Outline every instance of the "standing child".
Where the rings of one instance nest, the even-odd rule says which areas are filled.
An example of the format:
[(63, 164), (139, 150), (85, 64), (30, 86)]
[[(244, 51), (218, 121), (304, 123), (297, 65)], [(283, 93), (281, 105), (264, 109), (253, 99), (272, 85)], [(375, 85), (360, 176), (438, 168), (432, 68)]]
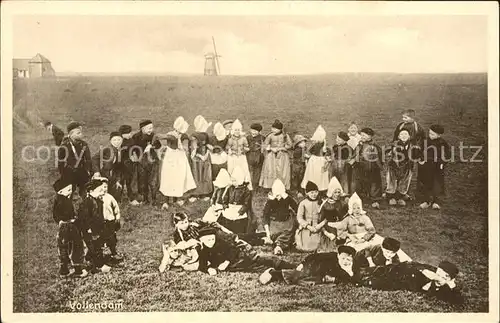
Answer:
[(444, 170), (446, 162), (449, 158), (450, 154), (450, 146), (441, 136), (444, 132), (444, 128), (440, 125), (431, 125), (428, 136), (421, 147), (421, 157), (418, 168), (418, 182), (420, 190), (423, 194), (424, 201), (419, 208), (426, 209), (431, 206), (434, 209), (441, 209), (439, 197), (445, 194), (445, 174)]
[(208, 201), (213, 190), (212, 181), (212, 173), (210, 155), (209, 149), (207, 148), (208, 142), (208, 135), (206, 132), (211, 125), (200, 114), (194, 119), (195, 131), (196, 131), (193, 137), (193, 150), (191, 153), (191, 160), (193, 175), (196, 185), (196, 187), (192, 193), (194, 197)]
[(117, 239), (116, 232), (121, 229), (120, 214), (120, 208), (117, 202), (113, 196), (108, 193), (108, 182), (104, 177), (103, 182), (103, 189), (104, 193), (101, 198), (103, 203), (102, 202), (104, 222), (102, 234), (102, 243), (106, 245), (110, 249), (111, 255), (111, 260), (117, 262), (122, 260), (123, 258), (117, 251)]
[(55, 182), (53, 186), (57, 194), (54, 202), (53, 213), (53, 219), (59, 226), (57, 237), (57, 244), (60, 262), (59, 276), (64, 277), (70, 275), (69, 265), (73, 264), (74, 271), (72, 276), (81, 278), (88, 275), (87, 271), (83, 269), (84, 255), (84, 246), (82, 237), (78, 226), (75, 212), (71, 197), (73, 191), (71, 182), (62, 178)]
[(240, 167), (244, 174), (244, 178), (245, 182), (249, 183), (249, 189), (252, 190), (251, 177), (247, 160), (246, 154), (249, 150), (249, 147), (247, 139), (242, 132), (242, 124), (237, 118), (232, 125), (231, 136), (230, 136), (227, 144), (226, 149), (228, 156), (228, 162), (227, 171), (231, 174), (236, 167)]
[(354, 151), (358, 145), (361, 139), (361, 136), (359, 132), (359, 129), (356, 123), (355, 122), (351, 122), (350, 126), (349, 124), (348, 133), (349, 139), (348, 139), (347, 143)]
[(336, 177), (340, 183), (344, 192), (347, 194), (351, 193), (352, 170), (349, 161), (354, 155), (354, 150), (348, 145), (349, 137), (347, 133), (341, 131), (337, 134), (336, 143), (332, 148), (332, 153), (330, 162), (329, 173), (329, 178)]
[(221, 169), (227, 169), (227, 154), (225, 151), (226, 145), (227, 147), (228, 137), (226, 131), (221, 123), (217, 122), (214, 126), (213, 133), (214, 131), (214, 135), (210, 138), (208, 147), (210, 151), (210, 155), (212, 166), (212, 178), (217, 178), (218, 174)]
[(278, 179), (284, 184), (286, 189), (290, 189), (290, 180), (291, 174), (290, 159), (288, 151), (292, 146), (292, 142), (290, 136), (283, 132), (283, 125), (279, 120), (275, 120), (272, 126), (271, 133), (266, 138), (264, 142), (265, 152), (264, 162), (259, 184), (263, 188), (267, 189), (271, 188), (275, 180)]
[(88, 194), (81, 204), (78, 215), (81, 233), (88, 249), (87, 257), (91, 260), (92, 272), (109, 272), (111, 268), (105, 264), (103, 253), (103, 247), (104, 241), (103, 236), (104, 224), (102, 195), (104, 195), (104, 183), (106, 182), (101, 179), (92, 179), (86, 186)]
[(327, 198), (322, 204), (319, 212), (320, 214), (319, 218), (321, 230), (320, 244), (317, 250), (319, 252), (332, 252), (337, 250), (337, 228), (348, 212), (348, 199), (344, 194), (341, 184), (334, 176), (330, 181), (327, 192)]
[(305, 190), (307, 198), (300, 202), (297, 213), (298, 228), (295, 235), (296, 248), (301, 251), (311, 252), (316, 250), (318, 248), (321, 236), (320, 233), (321, 228), (319, 218), (319, 211), (322, 200), (318, 200), (318, 194), (319, 194), (317, 185), (312, 182), (307, 182)]
[(389, 200), (389, 205), (393, 206), (397, 204), (404, 207), (409, 197), (408, 193), (411, 182), (413, 165), (415, 156), (412, 155), (414, 151), (413, 147), (410, 141), (410, 136), (407, 130), (401, 130), (398, 136), (398, 140), (392, 144), (389, 153), (389, 159), (386, 177), (386, 195)]
[(414, 145), (420, 146), (425, 138), (425, 133), (422, 127), (415, 120), (415, 110), (411, 109), (405, 109), (402, 114), (402, 122), (398, 124), (394, 132), (393, 141), (394, 142), (398, 140), (399, 133), (403, 130), (407, 130), (410, 136), (410, 143)]
[(230, 137), (232, 128), (233, 122), (233, 120), (227, 119), (228, 120), (224, 120), (222, 124), (226, 133), (226, 136)]
[(150, 201), (153, 205), (156, 204), (156, 199), (158, 187), (159, 173), (159, 159), (156, 150), (161, 148), (161, 144), (154, 132), (154, 127), (151, 120), (144, 120), (139, 123), (140, 131), (133, 135), (134, 145), (139, 148), (134, 149), (134, 158), (138, 160), (138, 174), (139, 192), (143, 197), (144, 203), (148, 204)]
[(80, 198), (85, 198), (86, 193), (85, 186), (91, 178), (92, 166), (91, 153), (88, 145), (82, 138), (82, 127), (80, 123), (76, 122), (71, 122), (67, 127), (68, 136), (63, 139), (57, 154), (58, 167), (61, 177), (67, 178), (72, 182), (74, 192), (78, 186)]
[(296, 217), (297, 211), (297, 204), (290, 195), (286, 194), (285, 186), (281, 180), (277, 179), (274, 182), (263, 211), (263, 220), (266, 236), (264, 239), (265, 244), (271, 245), (275, 244), (274, 254), (278, 255), (283, 254), (283, 251), (291, 248), (294, 242), (294, 236), (297, 225)]
[(249, 144), (249, 150), (247, 153), (247, 159), (250, 173), (251, 177), (251, 183), (253, 188), (256, 189), (259, 187), (259, 181), (262, 169), (263, 159), (264, 159), (263, 152), (263, 148), (264, 138), (261, 134), (262, 129), (262, 125), (255, 123), (250, 126), (250, 135), (247, 136), (248, 146)]
[(309, 157), (306, 166), (305, 174), (300, 187), (304, 188), (309, 181), (317, 185), (318, 189), (322, 194), (326, 191), (329, 181), (329, 177), (327, 163), (327, 156), (331, 155), (331, 152), (327, 149), (326, 142), (326, 132), (320, 124), (311, 138), (312, 146), (309, 148), (307, 156)]
[(306, 145), (307, 139), (303, 136), (298, 134), (294, 136), (293, 147), (292, 161), (291, 168), (291, 190), (298, 193), (297, 194), (298, 199), (303, 197), (303, 190), (301, 187), (301, 183), (303, 179), (305, 174), (306, 164)]
[(370, 128), (363, 128), (361, 131), (361, 140), (356, 149), (353, 158), (349, 161), (353, 168), (353, 181), (354, 187), (350, 189), (354, 192), (358, 192), (365, 198), (371, 200), (372, 206), (374, 208), (379, 208), (379, 204), (378, 201), (382, 194), (382, 180), (381, 176), (382, 166), (382, 151), (380, 147), (373, 142), (374, 131)]
[(126, 189), (129, 202), (131, 205), (136, 206), (140, 204), (138, 200), (138, 161), (132, 153), (134, 147), (134, 143), (132, 137), (132, 127), (129, 125), (123, 125), (119, 127), (119, 132), (121, 133), (123, 140), (121, 148), (122, 148), (122, 161), (123, 183)]
[(167, 202), (163, 203), (162, 208), (167, 209), (169, 204), (176, 203), (181, 207), (184, 203), (183, 198), (185, 194), (197, 186), (193, 177), (190, 164), (182, 143), (182, 137), (188, 129), (188, 125), (181, 116), (174, 121), (174, 131), (168, 133), (166, 137), (167, 147), (163, 157), (160, 184), (160, 192), (167, 197)]
[(120, 132), (114, 131), (110, 133), (109, 145), (100, 149), (92, 158), (93, 170), (93, 177), (104, 177), (108, 179), (111, 193), (115, 199), (121, 201), (122, 191), (122, 177), (123, 179), (122, 170), (122, 145), (123, 139)]

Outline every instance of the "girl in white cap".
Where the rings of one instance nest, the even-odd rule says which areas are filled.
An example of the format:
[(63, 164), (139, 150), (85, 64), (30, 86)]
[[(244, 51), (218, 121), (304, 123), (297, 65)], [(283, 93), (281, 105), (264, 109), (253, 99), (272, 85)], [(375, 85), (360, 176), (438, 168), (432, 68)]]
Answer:
[(305, 189), (306, 185), (309, 181), (317, 185), (320, 192), (326, 191), (329, 183), (328, 163), (327, 159), (331, 154), (326, 145), (326, 132), (320, 124), (311, 138), (312, 144), (308, 151), (309, 157), (306, 167), (305, 174), (301, 184), (301, 187)]
[(317, 250), (319, 252), (331, 252), (337, 250), (337, 228), (348, 212), (348, 198), (344, 193), (340, 183), (336, 177), (332, 177), (329, 184), (326, 196), (328, 197), (326, 199), (322, 204), (319, 211), (320, 217), (321, 237), (319, 246)]
[(210, 155), (212, 167), (212, 178), (217, 178), (218, 174), (221, 169), (227, 169), (227, 154), (225, 150), (229, 138), (223, 125), (218, 121), (214, 126), (213, 131), (214, 135), (210, 138), (208, 147), (210, 151)]
[(210, 154), (209, 150), (207, 146), (208, 142), (208, 135), (206, 132), (211, 125), (200, 114), (194, 120), (195, 132), (193, 135), (192, 146), (193, 148), (190, 155), (193, 175), (196, 185), (196, 189), (191, 193), (193, 197), (191, 200), (198, 198), (208, 201), (213, 190), (212, 181), (212, 174)]
[(358, 195), (355, 192), (350, 198), (348, 204), (348, 216), (344, 218), (338, 226), (338, 238), (342, 240), (346, 239), (345, 244), (354, 248), (358, 251), (363, 249), (369, 246), (381, 244), (384, 240), (380, 235), (376, 234), (376, 230), (370, 218), (366, 214), (362, 207), (362, 201)]
[(170, 206), (167, 204), (177, 202), (178, 206), (185, 204), (182, 198), (186, 192), (187, 192), (197, 187), (193, 177), (190, 164), (184, 151), (182, 148), (181, 136), (187, 131), (188, 125), (182, 117), (178, 117), (174, 123), (174, 131), (169, 132), (166, 137), (167, 143), (167, 147), (162, 162), (160, 185), (160, 192), (169, 198), (169, 201), (163, 204), (162, 208), (166, 209)]
[(217, 220), (220, 224), (236, 234), (250, 233), (255, 232), (253, 217), (251, 217), (252, 205), (252, 197), (251, 192), (248, 187), (250, 184), (245, 178), (245, 174), (239, 166), (236, 166), (231, 174), (231, 178), (232, 184), (228, 192), (228, 207), (222, 211), (222, 216)]
[(244, 181), (249, 183), (248, 189), (252, 190), (251, 179), (246, 154), (249, 150), (249, 145), (246, 137), (242, 132), (242, 123), (237, 119), (232, 123), (231, 133), (227, 144), (226, 149), (228, 156), (228, 164), (227, 168), (230, 175), (238, 165), (244, 173)]

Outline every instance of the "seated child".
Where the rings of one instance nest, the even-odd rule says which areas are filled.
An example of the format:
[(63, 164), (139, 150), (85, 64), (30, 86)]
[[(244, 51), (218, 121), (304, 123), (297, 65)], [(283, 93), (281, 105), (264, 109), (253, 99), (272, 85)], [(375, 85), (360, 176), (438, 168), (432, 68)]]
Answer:
[(199, 271), (207, 273), (213, 276), (222, 271), (241, 272), (256, 272), (269, 267), (280, 269), (294, 268), (295, 266), (276, 257), (259, 254), (248, 245), (237, 245), (235, 241), (220, 239), (216, 236), (216, 232), (214, 228), (210, 227), (205, 227), (199, 231), (199, 238), (201, 242), (201, 246), (198, 251), (199, 255)]
[(307, 139), (301, 135), (295, 135), (293, 141), (293, 150), (291, 168), (291, 190), (298, 193), (297, 194), (298, 199), (303, 197), (303, 190), (301, 187), (301, 183), (304, 177), (306, 166), (305, 156)]
[(458, 273), (457, 267), (453, 264), (447, 261), (442, 261), (437, 268), (433, 266), (425, 264), (413, 262), (405, 262), (391, 265), (361, 268), (359, 274), (358, 284), (380, 290), (404, 290), (423, 293), (427, 295), (450, 303), (454, 305), (461, 305), (465, 302), (459, 290), (456, 286), (455, 279)]
[(228, 201), (227, 208), (223, 209), (221, 216), (217, 219), (220, 224), (236, 234), (248, 233), (255, 232), (255, 229), (253, 225), (255, 222), (251, 214), (252, 208), (252, 194), (249, 188), (250, 183), (246, 182), (246, 175), (241, 167), (235, 166), (231, 175), (232, 186), (228, 189)]
[[(70, 276), (81, 278), (86, 277), (89, 273), (83, 268), (84, 256), (84, 244), (78, 226), (77, 219), (71, 197), (73, 190), (71, 182), (62, 178), (55, 182), (53, 186), (57, 194), (54, 202), (53, 213), (53, 218), (59, 227), (57, 237), (57, 244), (60, 262), (59, 276), (64, 277)], [(74, 272), (71, 275), (69, 267), (73, 263)]]
[(319, 211), (320, 217), (321, 237), (319, 246), (316, 252), (331, 252), (337, 250), (337, 227), (343, 219), (348, 214), (348, 197), (344, 195), (341, 184), (336, 177), (332, 177), (329, 184), (327, 192), (327, 198), (322, 204)]
[(273, 281), (283, 281), (288, 284), (301, 284), (330, 283), (341, 284), (354, 282), (356, 278), (353, 268), (353, 264), (355, 251), (352, 247), (346, 246), (339, 246), (338, 252), (320, 253), (312, 254), (308, 256), (294, 269), (288, 269), (280, 270), (276, 268), (269, 268), (259, 277), (259, 281), (263, 284), (267, 284)]
[(385, 237), (381, 245), (371, 246), (359, 251), (356, 255), (356, 264), (360, 267), (368, 267), (383, 266), (391, 264), (398, 264), (396, 263), (411, 261), (411, 259), (400, 248), (400, 242), (397, 240), (389, 237)]
[(338, 232), (338, 239), (346, 239), (345, 244), (353, 247), (358, 251), (373, 245), (382, 244), (383, 238), (377, 234), (372, 222), (365, 212), (362, 208), (362, 202), (358, 195), (354, 193), (349, 200), (348, 205), (348, 216), (343, 219), (337, 228)]
[(217, 222), (218, 219), (224, 209), (228, 207), (229, 203), (229, 196), (228, 192), (231, 185), (231, 179), (229, 174), (225, 168), (221, 168), (218, 173), (216, 180), (213, 182), (214, 186), (214, 191), (211, 200), (211, 205), (207, 210), (203, 218), (203, 221), (209, 223)]
[(318, 200), (318, 186), (312, 182), (308, 182), (305, 187), (306, 195), (306, 199), (302, 200), (298, 206), (297, 217), (298, 224), (299, 226), (295, 234), (295, 238), (296, 248), (301, 251), (308, 251), (306, 252), (314, 251), (318, 248), (320, 240), (320, 232), (321, 228), (319, 218), (319, 212), (321, 204), (321, 200)]
[(104, 227), (102, 235), (102, 242), (110, 249), (112, 261), (120, 261), (124, 258), (117, 253), (116, 244), (117, 246), (117, 239), (116, 232), (121, 229), (120, 214), (120, 208), (117, 201), (112, 195), (108, 193), (108, 182), (106, 178), (101, 178), (103, 181), (103, 188), (104, 194), (101, 198), (103, 203), (103, 207)]
[(297, 225), (296, 217), (297, 211), (297, 204), (293, 198), (286, 193), (285, 186), (281, 180), (277, 179), (274, 182), (263, 211), (263, 222), (266, 235), (264, 239), (265, 244), (271, 245), (275, 244), (274, 254), (278, 255), (283, 254), (283, 250), (291, 248), (294, 242), (294, 236)]

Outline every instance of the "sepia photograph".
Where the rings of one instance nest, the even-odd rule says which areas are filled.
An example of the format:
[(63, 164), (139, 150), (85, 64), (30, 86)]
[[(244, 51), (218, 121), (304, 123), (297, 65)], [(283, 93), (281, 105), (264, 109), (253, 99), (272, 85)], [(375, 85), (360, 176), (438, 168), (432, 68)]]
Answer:
[(2, 4), (2, 316), (29, 313), (228, 312), (437, 313), (479, 314), (474, 321), (498, 321), (498, 138), (498, 3), (459, 4), (383, 3), (216, 3), (116, 3)]

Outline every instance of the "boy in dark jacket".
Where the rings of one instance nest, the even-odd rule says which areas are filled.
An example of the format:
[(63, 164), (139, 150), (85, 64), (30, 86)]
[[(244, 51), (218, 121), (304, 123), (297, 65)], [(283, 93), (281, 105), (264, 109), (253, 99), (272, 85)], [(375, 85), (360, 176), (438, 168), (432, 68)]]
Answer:
[(353, 186), (351, 190), (358, 193), (362, 197), (367, 200), (371, 200), (373, 208), (379, 208), (379, 204), (378, 201), (382, 194), (382, 180), (381, 176), (382, 164), (382, 148), (373, 142), (374, 131), (370, 128), (364, 128), (360, 131), (361, 135), (361, 139), (354, 152), (354, 156), (349, 162), (352, 166)]
[(426, 209), (431, 206), (434, 209), (441, 209), (439, 197), (445, 194), (445, 178), (444, 170), (446, 162), (449, 160), (450, 154), (450, 146), (441, 136), (444, 132), (444, 128), (440, 125), (432, 125), (430, 128), (428, 138), (423, 143), (421, 147), (421, 157), (418, 168), (418, 176), (417, 178), (419, 189), (423, 196), (423, 202), (419, 208)]
[(250, 134), (246, 137), (249, 145), (249, 151), (246, 153), (249, 170), (251, 177), (251, 182), (253, 189), (257, 190), (259, 183), (262, 167), (264, 157), (263, 154), (263, 150), (262, 146), (265, 138), (261, 133), (262, 129), (262, 125), (255, 123), (250, 126)]
[(399, 133), (403, 130), (407, 130), (410, 136), (410, 144), (420, 146), (425, 137), (425, 133), (423, 128), (415, 120), (415, 110), (411, 109), (403, 110), (402, 117), (402, 122), (398, 124), (394, 132), (393, 141), (394, 142), (398, 140)]
[(394, 238), (386, 237), (383, 241), (381, 245), (377, 245), (368, 247), (358, 252), (355, 257), (358, 268), (367, 267), (383, 266), (391, 264), (397, 264), (401, 262), (412, 261), (405, 253), (401, 252), (400, 246), (400, 242)]
[(103, 214), (103, 204), (102, 197), (105, 193), (104, 188), (105, 180), (97, 179), (92, 179), (86, 186), (88, 193), (87, 197), (83, 201), (80, 207), (78, 215), (80, 228), (84, 240), (88, 248), (87, 259), (91, 261), (92, 272), (109, 272), (111, 268), (104, 263), (103, 253), (104, 239), (103, 235), (105, 228), (105, 220)]
[(83, 199), (86, 194), (85, 187), (86, 183), (90, 180), (92, 169), (91, 153), (88, 145), (82, 138), (82, 127), (80, 123), (76, 122), (72, 122), (67, 126), (68, 136), (63, 139), (58, 151), (58, 167), (61, 177), (67, 178), (71, 181), (74, 191), (78, 186), (80, 195)]
[(134, 142), (132, 138), (132, 127), (129, 125), (123, 125), (119, 127), (119, 131), (123, 139), (121, 147), (122, 154), (122, 158), (121, 162), (122, 166), (123, 184), (126, 189), (129, 202), (131, 205), (136, 206), (140, 204), (138, 200), (138, 162), (131, 153), (134, 148)]
[(304, 191), (301, 186), (301, 183), (304, 177), (305, 172), (306, 168), (306, 147), (307, 139), (303, 136), (298, 134), (293, 137), (293, 147), (291, 167), (291, 190), (297, 192), (297, 197), (301, 199), (304, 195)]
[[(154, 128), (151, 120), (144, 120), (139, 125), (141, 130), (133, 136), (134, 145), (139, 148), (133, 150), (134, 159), (138, 159), (138, 172), (139, 192), (143, 197), (145, 204), (150, 202), (154, 205), (156, 201), (159, 179), (159, 159), (155, 150), (161, 148), (161, 143), (154, 133)], [(149, 198), (149, 193), (151, 196), (151, 201)]]
[(62, 278), (70, 275), (69, 267), (72, 261), (74, 271), (71, 276), (81, 278), (87, 276), (88, 272), (83, 268), (84, 256), (84, 246), (81, 234), (78, 225), (73, 203), (71, 198), (72, 190), (72, 184), (67, 180), (61, 178), (55, 182), (53, 186), (57, 194), (53, 208), (53, 219), (59, 226), (57, 238), (57, 243), (60, 261), (60, 266), (59, 273)]
[(198, 252), (199, 256), (199, 265), (198, 270), (209, 274), (213, 276), (222, 271), (241, 272), (255, 272), (270, 267), (281, 269), (294, 268), (295, 266), (276, 257), (258, 254), (250, 245), (246, 244), (237, 245), (236, 241), (221, 239), (216, 239), (216, 229), (212, 227), (205, 227), (199, 231), (199, 239), (202, 245)]

